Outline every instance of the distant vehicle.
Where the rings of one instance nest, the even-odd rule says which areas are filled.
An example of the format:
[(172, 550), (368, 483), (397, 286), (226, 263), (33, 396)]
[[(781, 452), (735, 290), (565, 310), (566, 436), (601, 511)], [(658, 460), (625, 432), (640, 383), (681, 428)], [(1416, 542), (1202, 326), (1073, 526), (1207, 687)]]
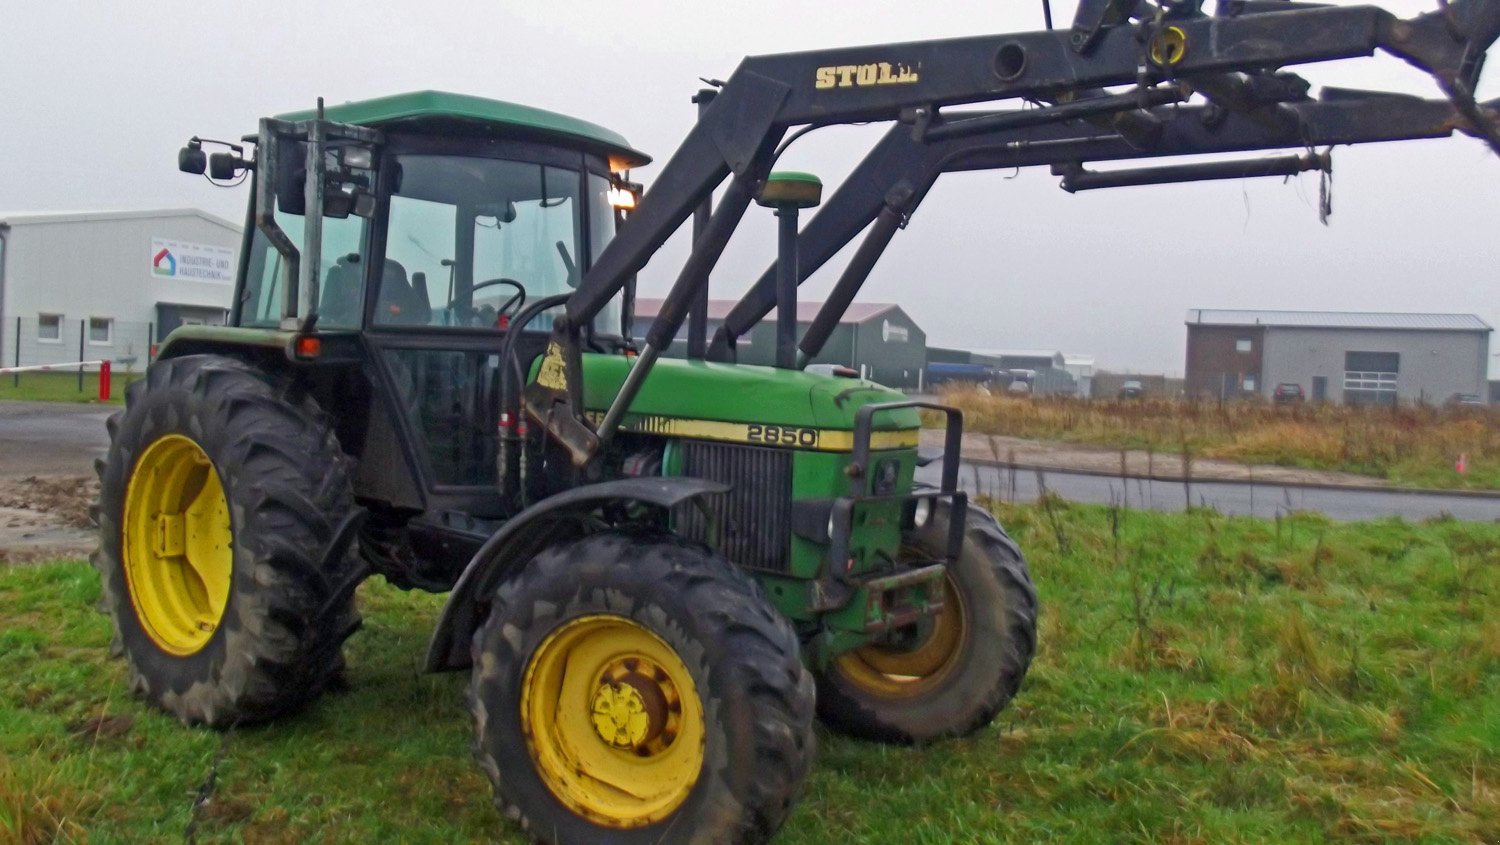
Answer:
[(1028, 395), (1032, 393), (1032, 387), (1030, 383), (1022, 380), (1013, 380), (1007, 388), (1007, 393), (1022, 395)]
[(1135, 380), (1127, 380), (1122, 384), (1118, 393), (1118, 398), (1123, 399), (1138, 399), (1143, 397), (1145, 393), (1145, 389), (1141, 381)]
[(1273, 391), (1273, 401), (1277, 403), (1299, 403), (1307, 400), (1304, 389), (1300, 383), (1279, 383)]
[(1481, 395), (1474, 393), (1455, 393), (1444, 403), (1448, 407), (1483, 407), (1486, 403)]

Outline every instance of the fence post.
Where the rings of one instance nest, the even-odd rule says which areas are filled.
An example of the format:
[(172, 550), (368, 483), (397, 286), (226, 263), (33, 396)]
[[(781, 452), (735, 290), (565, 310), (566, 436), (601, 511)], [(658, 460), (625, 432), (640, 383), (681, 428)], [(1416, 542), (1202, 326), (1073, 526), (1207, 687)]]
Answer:
[(156, 349), (156, 343), (154, 327), (154, 322), (148, 322), (147, 341), (147, 368), (153, 361)]
[[(12, 365), (16, 367), (20, 366), (19, 354), (20, 352), (22, 317), (16, 316), (16, 329), (14, 345), (15, 351)], [(13, 387), (19, 387), (19, 372), (13, 375)]]
[[(82, 362), (84, 359), (87, 319), (80, 319), (79, 357), (78, 360)], [(84, 366), (80, 363), (78, 370), (78, 392), (83, 392), (84, 386)]]

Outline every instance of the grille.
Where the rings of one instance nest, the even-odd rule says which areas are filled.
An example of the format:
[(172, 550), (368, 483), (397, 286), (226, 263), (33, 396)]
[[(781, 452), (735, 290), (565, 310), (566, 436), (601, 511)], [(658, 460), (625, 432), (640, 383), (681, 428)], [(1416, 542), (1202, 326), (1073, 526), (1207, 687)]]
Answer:
[(688, 537), (713, 545), (732, 561), (744, 567), (776, 572), (789, 572), (792, 451), (780, 449), (687, 441), (684, 446), (683, 475), (721, 482), (732, 486), (718, 511), (719, 536), (710, 536), (710, 523), (697, 507), (689, 508), (679, 517), (679, 527)]

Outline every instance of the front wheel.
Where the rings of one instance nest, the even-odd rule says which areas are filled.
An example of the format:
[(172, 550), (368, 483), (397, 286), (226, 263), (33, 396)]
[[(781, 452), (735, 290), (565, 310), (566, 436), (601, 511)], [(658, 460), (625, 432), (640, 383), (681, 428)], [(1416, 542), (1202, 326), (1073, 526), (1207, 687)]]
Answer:
[(493, 783), (498, 807), (539, 841), (560, 843), (763, 842), (781, 825), (814, 757), (814, 683), (800, 661), (798, 643), (790, 624), (776, 613), (757, 584), (724, 558), (670, 535), (610, 531), (553, 547), (540, 554), (498, 588), (487, 620), (474, 637), (470, 703), (475, 721), (475, 755)]
[[(945, 576), (944, 607), (937, 615), (837, 657), (818, 677), (818, 714), (833, 729), (861, 738), (906, 743), (967, 735), (987, 725), (1019, 690), (1035, 649), (1037, 603), (1024, 558), (990, 512), (970, 507), (962, 552)], [(930, 522), (906, 536), (906, 554), (916, 559), (933, 560), (943, 556), (951, 513), (946, 504), (934, 509)]]

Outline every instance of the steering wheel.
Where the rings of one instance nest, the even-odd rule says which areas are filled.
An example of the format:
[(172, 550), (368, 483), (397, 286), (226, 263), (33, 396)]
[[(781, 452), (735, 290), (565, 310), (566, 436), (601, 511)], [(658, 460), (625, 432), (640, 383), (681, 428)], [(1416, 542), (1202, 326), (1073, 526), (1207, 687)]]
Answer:
[(484, 288), (493, 286), (506, 285), (517, 289), (515, 293), (496, 309), (496, 320), (508, 313), (513, 305), (519, 307), (527, 300), (527, 291), (521, 283), (513, 279), (501, 277), (480, 282), (473, 285), (470, 290), (472, 303), (472, 294)]

